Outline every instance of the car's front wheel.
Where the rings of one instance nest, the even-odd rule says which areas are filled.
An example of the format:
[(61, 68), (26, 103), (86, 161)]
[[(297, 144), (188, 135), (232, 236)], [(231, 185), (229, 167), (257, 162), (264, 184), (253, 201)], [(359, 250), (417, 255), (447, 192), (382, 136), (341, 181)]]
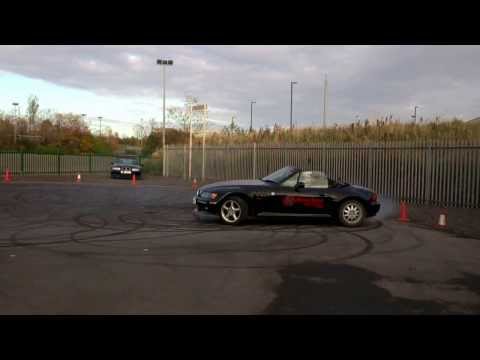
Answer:
[(365, 209), (363, 205), (359, 201), (355, 200), (347, 200), (340, 205), (338, 216), (339, 220), (343, 226), (353, 227), (360, 226), (363, 222), (365, 218)]
[(223, 201), (220, 207), (220, 217), (223, 223), (231, 225), (238, 225), (247, 218), (248, 214), (248, 205), (245, 200), (237, 196), (229, 197)]

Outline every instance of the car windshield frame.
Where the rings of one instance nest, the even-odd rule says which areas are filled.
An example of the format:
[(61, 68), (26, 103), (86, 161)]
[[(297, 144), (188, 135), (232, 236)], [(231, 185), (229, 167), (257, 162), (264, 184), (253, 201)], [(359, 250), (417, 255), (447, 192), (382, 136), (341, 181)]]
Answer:
[(260, 179), (263, 181), (268, 182), (274, 182), (272, 183), (280, 184), (291, 177), (295, 174), (301, 171), (302, 170), (297, 168), (291, 167), (284, 167)]
[(127, 158), (117, 158), (115, 161), (116, 164), (122, 165), (135, 166), (139, 166), (139, 163), (137, 159)]

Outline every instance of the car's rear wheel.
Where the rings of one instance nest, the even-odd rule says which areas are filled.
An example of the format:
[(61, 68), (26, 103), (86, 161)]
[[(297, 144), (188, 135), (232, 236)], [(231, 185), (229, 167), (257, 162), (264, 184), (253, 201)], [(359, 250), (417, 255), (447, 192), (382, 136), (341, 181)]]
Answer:
[(338, 218), (341, 224), (345, 226), (352, 227), (360, 226), (363, 222), (365, 218), (365, 209), (363, 205), (359, 201), (355, 200), (347, 200), (342, 203), (339, 209)]
[(229, 197), (223, 201), (220, 207), (220, 217), (223, 223), (231, 225), (238, 225), (247, 218), (248, 214), (248, 205), (245, 200), (239, 197), (233, 196)]

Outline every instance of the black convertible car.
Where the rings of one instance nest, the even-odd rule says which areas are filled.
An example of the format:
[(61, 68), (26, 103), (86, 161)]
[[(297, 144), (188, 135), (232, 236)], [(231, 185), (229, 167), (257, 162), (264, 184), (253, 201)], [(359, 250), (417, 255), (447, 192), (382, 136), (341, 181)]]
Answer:
[(212, 183), (199, 188), (192, 201), (199, 211), (207, 211), (219, 215), (224, 223), (233, 225), (239, 224), (249, 216), (255, 216), (262, 212), (300, 214), (327, 214), (339, 220), (343, 225), (351, 227), (361, 225), (366, 217), (374, 216), (380, 209), (378, 194), (366, 188), (332, 180), (327, 177), (323, 172), (315, 171), (304, 171), (296, 167), (288, 166), (258, 180), (242, 180)]

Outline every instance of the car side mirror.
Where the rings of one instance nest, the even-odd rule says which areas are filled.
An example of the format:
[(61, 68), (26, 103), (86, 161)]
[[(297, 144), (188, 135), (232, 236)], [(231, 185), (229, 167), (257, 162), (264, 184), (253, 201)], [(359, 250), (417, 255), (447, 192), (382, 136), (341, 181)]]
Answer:
[(295, 191), (298, 191), (300, 189), (305, 188), (305, 183), (303, 182), (297, 182), (295, 186)]

